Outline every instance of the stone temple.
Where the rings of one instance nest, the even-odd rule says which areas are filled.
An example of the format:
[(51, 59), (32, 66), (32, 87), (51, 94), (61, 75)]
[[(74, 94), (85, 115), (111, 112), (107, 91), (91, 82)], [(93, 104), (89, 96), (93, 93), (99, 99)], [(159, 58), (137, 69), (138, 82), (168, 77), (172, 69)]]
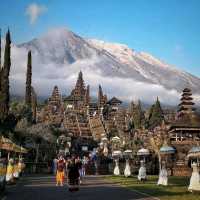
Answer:
[[(78, 145), (87, 146), (88, 150), (90, 150), (96, 146), (97, 142), (99, 142), (102, 136), (109, 132), (115, 135), (123, 135), (125, 130), (125, 121), (126, 113), (124, 109), (120, 106), (122, 102), (115, 97), (114, 97), (107, 101), (107, 95), (103, 93), (101, 85), (99, 85), (97, 96), (97, 101), (93, 100), (90, 94), (90, 85), (85, 86), (85, 83), (83, 77), (83, 73), (80, 71), (74, 88), (71, 92), (69, 96), (62, 98), (62, 97), (57, 86), (54, 87), (51, 97), (49, 97), (47, 104), (40, 110), (37, 111), (37, 123), (45, 123), (49, 125), (54, 125), (58, 127), (62, 127), (64, 134), (69, 134), (78, 141)], [(79, 150), (82, 147), (78, 147)]]

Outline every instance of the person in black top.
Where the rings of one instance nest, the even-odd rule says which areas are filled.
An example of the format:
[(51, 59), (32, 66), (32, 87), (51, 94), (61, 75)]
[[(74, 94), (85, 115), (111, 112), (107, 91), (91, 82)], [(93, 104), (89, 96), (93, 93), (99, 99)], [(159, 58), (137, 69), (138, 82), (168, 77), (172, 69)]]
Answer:
[(75, 162), (75, 158), (72, 158), (68, 165), (67, 170), (68, 181), (69, 191), (73, 192), (74, 191), (78, 191), (79, 189), (79, 165)]
[(82, 162), (83, 161), (79, 158), (81, 157), (77, 157), (75, 160), (76, 163), (78, 167), (79, 173), (79, 182), (81, 185), (83, 175), (82, 170), (83, 165)]

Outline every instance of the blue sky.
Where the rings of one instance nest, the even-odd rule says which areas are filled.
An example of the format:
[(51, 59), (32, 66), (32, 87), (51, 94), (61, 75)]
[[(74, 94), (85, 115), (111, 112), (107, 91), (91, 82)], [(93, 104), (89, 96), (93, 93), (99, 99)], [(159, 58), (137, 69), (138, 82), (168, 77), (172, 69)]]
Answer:
[[(34, 1), (26, 0), (0, 0), (0, 27), (5, 31), (9, 25), (12, 35), (12, 40), (16, 43), (26, 42), (45, 33), (48, 29), (65, 26), (84, 37), (95, 38), (111, 42), (124, 43), (137, 51), (145, 51), (165, 61), (200, 77), (200, 0), (38, 0)], [(41, 10), (36, 14), (35, 18), (30, 21), (30, 15), (27, 14), (27, 8), (32, 4), (37, 5)]]

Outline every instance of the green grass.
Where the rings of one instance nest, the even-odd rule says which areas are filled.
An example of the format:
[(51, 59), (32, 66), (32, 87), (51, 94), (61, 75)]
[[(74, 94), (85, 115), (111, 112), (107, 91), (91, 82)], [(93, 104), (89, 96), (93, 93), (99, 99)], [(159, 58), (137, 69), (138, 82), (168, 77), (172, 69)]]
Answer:
[(157, 186), (157, 184), (158, 176), (148, 176), (148, 180), (144, 183), (138, 182), (137, 178), (136, 176), (127, 178), (120, 176), (118, 177), (114, 176), (106, 177), (106, 179), (119, 184), (130, 189), (133, 189), (147, 194), (158, 198), (162, 200), (200, 200), (200, 193), (196, 192), (190, 193), (192, 192), (188, 192), (189, 177), (169, 177), (168, 184), (170, 185), (166, 186)]

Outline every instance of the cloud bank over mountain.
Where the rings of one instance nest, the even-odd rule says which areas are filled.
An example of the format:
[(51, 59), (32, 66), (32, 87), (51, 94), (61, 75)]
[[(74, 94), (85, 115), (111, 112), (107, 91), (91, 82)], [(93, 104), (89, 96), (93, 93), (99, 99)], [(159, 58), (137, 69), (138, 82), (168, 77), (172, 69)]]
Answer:
[(136, 100), (140, 99), (144, 102), (151, 103), (159, 96), (161, 102), (171, 105), (176, 105), (180, 97), (181, 90), (185, 87), (191, 87), (196, 96), (196, 101), (199, 97), (200, 79), (188, 73), (178, 70), (147, 53), (134, 51), (125, 45), (108, 43), (97, 40), (85, 39), (64, 28), (59, 28), (50, 31), (42, 37), (33, 40), (29, 42), (18, 45), (12, 44), (11, 57), (12, 61), (11, 76), (11, 93), (23, 95), (25, 88), (25, 80), (27, 60), (27, 54), (28, 50), (32, 50), (33, 66), (33, 84), (39, 96), (49, 96), (54, 85), (58, 85), (63, 95), (68, 95), (71, 90), (74, 86), (77, 78), (78, 72), (82, 69), (86, 85), (90, 84), (92, 95), (97, 95), (97, 88), (100, 83), (109, 97), (116, 96), (125, 101)]

